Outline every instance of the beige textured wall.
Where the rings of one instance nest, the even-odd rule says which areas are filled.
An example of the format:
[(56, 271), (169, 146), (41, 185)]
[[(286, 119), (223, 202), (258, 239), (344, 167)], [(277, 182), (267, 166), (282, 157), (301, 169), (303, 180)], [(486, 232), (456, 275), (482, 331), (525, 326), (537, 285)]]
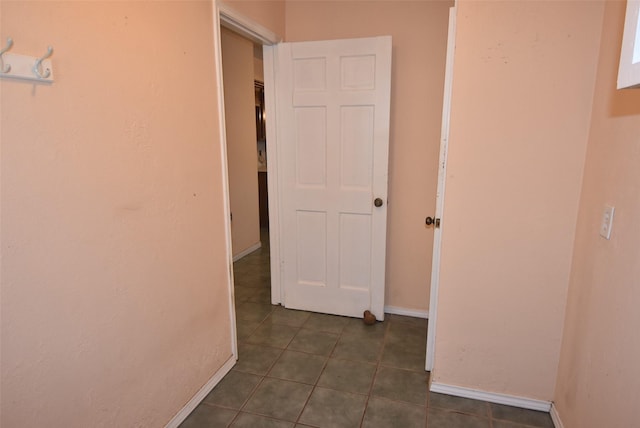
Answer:
[(0, 81), (2, 248), (1, 309), (1, 427), (73, 426), (96, 427), (164, 426), (231, 356), (227, 262), (212, 34), (212, 10), (209, 2), (63, 2), (1, 1), (1, 38), (14, 37), (14, 53), (40, 55), (48, 43), (54, 46), (55, 83), (50, 86), (4, 80)]
[(578, 207), (593, 95), (603, 10), (602, 2), (461, 1), (458, 5), (450, 138), (443, 233), (434, 381), (441, 383), (544, 400), (552, 400), (555, 385)]
[[(624, 16), (625, 2), (612, 1), (607, 3), (594, 101), (594, 105), (581, 200), (558, 380), (554, 401), (566, 428), (624, 428), (638, 425), (638, 397), (640, 393), (640, 337), (637, 330), (640, 325), (640, 288), (637, 283), (640, 276), (640, 168), (640, 90), (615, 90)], [(607, 241), (598, 234), (603, 207), (606, 203), (616, 207), (611, 239)]]
[(226, 29), (222, 29), (221, 33), (225, 106), (225, 113), (230, 206), (233, 216), (231, 225), (233, 254), (235, 256), (260, 242), (257, 165), (257, 141), (255, 123), (254, 64), (253, 46), (252, 42)]
[(288, 1), (286, 9), (286, 41), (299, 41), (391, 35), (393, 39), (393, 49), (389, 168), (389, 191), (386, 278), (386, 305), (418, 310), (428, 310), (433, 234), (433, 230), (425, 227), (424, 218), (434, 212), (441, 121), (448, 14), (452, 2), (438, 1)]

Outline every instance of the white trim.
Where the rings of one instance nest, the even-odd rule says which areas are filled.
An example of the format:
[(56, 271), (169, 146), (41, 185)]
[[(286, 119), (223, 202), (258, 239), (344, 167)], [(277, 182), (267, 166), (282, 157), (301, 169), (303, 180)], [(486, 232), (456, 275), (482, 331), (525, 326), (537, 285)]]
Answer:
[(267, 174), (269, 225), (270, 257), (271, 289), (271, 303), (275, 305), (284, 302), (283, 289), (281, 285), (282, 271), (280, 248), (280, 211), (279, 206), (280, 198), (279, 194), (280, 182), (279, 174), (277, 126), (278, 116), (276, 110), (276, 76), (277, 50), (275, 46), (263, 46), (263, 63), (265, 98), (265, 111), (268, 118), (266, 122), (266, 152), (269, 163)]
[(227, 152), (225, 110), (222, 61), (222, 52), (220, 28), (220, 11), (218, 7), (219, 3), (216, 1), (213, 5), (213, 40), (217, 93), (218, 114), (221, 164), (221, 178), (223, 190), (223, 211), (226, 249), (228, 264), (228, 283), (229, 309), (231, 337), (231, 351), (236, 360), (238, 356), (237, 330), (235, 309), (234, 292), (233, 261), (233, 256), (231, 233), (231, 215)]
[(440, 151), (439, 156), (435, 217), (442, 219), (442, 226), (434, 229), (431, 275), (429, 308), (431, 317), (428, 326), (425, 365), (425, 371), (433, 371), (435, 362), (435, 347), (438, 303), (441, 244), (443, 231), (445, 226), (444, 211), (444, 201), (450, 118), (453, 80), (453, 70), (455, 47), (456, 13), (456, 7), (450, 7), (445, 68), (445, 74), (442, 119)]
[(263, 26), (251, 20), (237, 11), (221, 0), (216, 1), (218, 6), (221, 25), (238, 33), (256, 43), (262, 45), (270, 45), (275, 44), (281, 41), (282, 37)]
[(260, 241), (259, 241), (246, 249), (237, 254), (237, 255), (233, 256), (233, 262), (235, 262), (241, 259), (251, 253), (261, 248), (262, 245)]
[(555, 407), (555, 403), (551, 403), (550, 415), (551, 417), (555, 428), (564, 428), (564, 426), (562, 422), (556, 406)]
[(493, 403), (507, 405), (526, 409), (549, 412), (551, 408), (551, 402), (504, 394), (488, 392), (469, 388), (432, 382), (430, 387), (430, 391), (440, 393), (466, 398), (485, 401)]
[(617, 89), (630, 88), (636, 88), (640, 87), (640, 63), (638, 60), (638, 52), (640, 41), (640, 1), (636, 0), (629, 0), (627, 3), (623, 37), (621, 49), (617, 83)]
[(384, 312), (389, 314), (393, 314), (413, 317), (427, 319), (429, 318), (429, 310), (418, 310), (399, 307), (393, 306), (384, 306)]
[(207, 382), (189, 401), (165, 426), (165, 428), (177, 428), (193, 411), (200, 403), (233, 367), (236, 362), (236, 357), (232, 355), (225, 363)]

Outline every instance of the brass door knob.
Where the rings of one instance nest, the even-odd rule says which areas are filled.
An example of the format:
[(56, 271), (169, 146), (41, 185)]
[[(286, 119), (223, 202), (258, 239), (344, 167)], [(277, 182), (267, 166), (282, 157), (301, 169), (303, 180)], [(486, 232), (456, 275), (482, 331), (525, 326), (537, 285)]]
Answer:
[(376, 207), (381, 207), (383, 204), (383, 200), (380, 198), (376, 198), (374, 201), (375, 208)]
[(438, 218), (434, 218), (429, 216), (430, 217), (427, 217), (425, 222), (427, 226), (435, 225), (436, 229), (440, 227), (440, 221), (442, 221)]

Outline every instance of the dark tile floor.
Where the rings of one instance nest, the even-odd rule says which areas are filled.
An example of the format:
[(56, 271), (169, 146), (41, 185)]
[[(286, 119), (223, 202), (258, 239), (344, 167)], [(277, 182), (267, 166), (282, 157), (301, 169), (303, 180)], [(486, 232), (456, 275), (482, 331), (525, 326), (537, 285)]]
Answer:
[(263, 248), (234, 263), (236, 309), (239, 345), (239, 359), (236, 365), (181, 425), (185, 428), (196, 427), (326, 427), (333, 428), (350, 427), (497, 428), (554, 427), (548, 413), (532, 411), (428, 392), (428, 372), (424, 372), (427, 320), (387, 314), (384, 321), (367, 327), (362, 320), (286, 309), (270, 305), (270, 285), (268, 237), (263, 233)]

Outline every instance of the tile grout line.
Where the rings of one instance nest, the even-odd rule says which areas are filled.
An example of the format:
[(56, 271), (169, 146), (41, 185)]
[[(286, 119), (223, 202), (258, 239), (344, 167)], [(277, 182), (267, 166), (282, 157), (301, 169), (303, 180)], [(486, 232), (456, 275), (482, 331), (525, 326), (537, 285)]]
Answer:
[[(272, 348), (280, 350), (280, 354), (275, 358), (273, 363), (269, 366), (264, 375), (262, 375), (260, 380), (247, 397), (240, 407), (238, 413), (231, 422), (228, 426), (230, 426), (238, 417), (243, 411), (245, 407), (254, 395), (259, 388), (264, 382), (268, 374), (273, 368), (284, 352), (284, 349), (272, 347)], [(266, 320), (274, 311), (273, 308), (263, 319), (254, 330), (251, 334), (252, 335), (264, 324)], [(238, 340), (239, 343), (243, 343), (252, 344), (243, 340), (242, 341)], [(238, 362), (240, 358), (238, 354)], [(255, 414), (251, 412), (245, 412), (253, 414)], [(261, 346), (259, 345), (253, 345), (256, 346)], [(265, 415), (259, 415), (262, 416), (267, 416)]]
[[(344, 326), (340, 333), (338, 333), (338, 337), (325, 361), (323, 367), (314, 384), (311, 391), (296, 420), (295, 424), (302, 423), (300, 419), (310, 401), (313, 394), (318, 386), (318, 383), (327, 366), (330, 359), (342, 336), (342, 332), (344, 331)], [(308, 322), (311, 317), (308, 317), (303, 326)]]
[(493, 428), (493, 414), (491, 407), (489, 403), (486, 403), (485, 406), (486, 406), (488, 421), (489, 419), (489, 428)]
[[(341, 337), (342, 333), (339, 333), (337, 339), (328, 355), (319, 374), (314, 383), (312, 389), (296, 420), (295, 424), (302, 423), (300, 419), (308, 405), (310, 400), (318, 385), (317, 385), (324, 372), (333, 353)], [(302, 330), (303, 327), (310, 318), (309, 316), (303, 324), (300, 329)], [(316, 353), (312, 355), (317, 355)]]
[(365, 409), (363, 413), (361, 418), (360, 427), (363, 426), (370, 400), (373, 395), (373, 388), (378, 375), (378, 372), (381, 365), (382, 359), (382, 354), (386, 345), (387, 341), (387, 337), (389, 333), (389, 329), (391, 324), (391, 320), (388, 316), (387, 322), (388, 324), (384, 326), (384, 332), (381, 346), (378, 352), (378, 356), (376, 360), (375, 368), (369, 388), (367, 396), (365, 403)]
[[(309, 315), (300, 325), (293, 325), (286, 323), (272, 323), (278, 326), (286, 326), (295, 330), (295, 334), (286, 344), (284, 348), (271, 346), (264, 343), (252, 343), (245, 340), (239, 340), (241, 343), (278, 350), (279, 353), (264, 375), (259, 375), (261, 379), (250, 393), (239, 410), (227, 408), (237, 412), (231, 423), (232, 424), (238, 419), (243, 412), (264, 417), (272, 420), (281, 421), (285, 420), (244, 410), (244, 408), (255, 394), (257, 390), (269, 376), (274, 367), (282, 357), (285, 351), (296, 352), (308, 355), (325, 357), (321, 370), (313, 383), (307, 383), (273, 377), (279, 380), (312, 386), (312, 389), (294, 423), (301, 423), (300, 418), (309, 404), (312, 396), (319, 387), (338, 392), (346, 392), (365, 397), (364, 410), (360, 419), (360, 426), (364, 425), (364, 419), (373, 394), (374, 388), (382, 369), (386, 368), (408, 372), (419, 372), (415, 369), (404, 367), (398, 367), (392, 362), (385, 363), (383, 359), (386, 348), (390, 343), (392, 326), (415, 328), (421, 328), (420, 325), (390, 316), (386, 319), (383, 337), (375, 361), (365, 361), (342, 357), (335, 354), (339, 344), (347, 339), (350, 334), (356, 335), (360, 333), (352, 330), (347, 331), (350, 327), (349, 323), (344, 324), (339, 332), (332, 330), (325, 330), (304, 326), (310, 319)], [(375, 368), (366, 394), (341, 390), (333, 387), (320, 386), (319, 381), (327, 369), (330, 360), (348, 362), (358, 364), (371, 364)], [(294, 339), (303, 329), (320, 333), (336, 334), (336, 340), (328, 354), (319, 354), (303, 350), (293, 350), (289, 348)], [(425, 403), (421, 406), (415, 403), (384, 397), (378, 397), (386, 401), (425, 408), (425, 424), (429, 423), (429, 411), (432, 407), (430, 392), (427, 387)], [(263, 294), (268, 288), (262, 287), (248, 287), (251, 291), (247, 298), (235, 300), (236, 306), (245, 303), (263, 304), (267, 305), (270, 302), (261, 302), (253, 294)], [(267, 320), (274, 315), (279, 308), (271, 304), (272, 307), (247, 337), (254, 335), (257, 330), (267, 324)], [(485, 402), (485, 416), (479, 416), (488, 421), (490, 428), (503, 419), (495, 419), (490, 404)], [(458, 413), (478, 417), (478, 414), (459, 411), (453, 408), (435, 406), (434, 408), (451, 413)], [(535, 426), (521, 425), (524, 427), (536, 428)], [(220, 406), (204, 403), (215, 408)], [(507, 419), (504, 421), (516, 423)], [(426, 371), (428, 377), (432, 375)], [(260, 267), (258, 262), (255, 267)], [(366, 333), (363, 337), (367, 337)]]
[(426, 388), (427, 390), (426, 394), (425, 417), (425, 428), (428, 428), (429, 418), (430, 401), (431, 395), (429, 388), (429, 384), (431, 379), (431, 372), (424, 371), (428, 373), (428, 375)]
[[(364, 419), (370, 399), (373, 395), (373, 390), (381, 368), (387, 367), (409, 372), (417, 372), (413, 370), (384, 364), (382, 360), (385, 348), (389, 343), (389, 333), (392, 323), (392, 317), (388, 317), (381, 343), (378, 347), (376, 357), (373, 362), (350, 359), (337, 356), (335, 352), (339, 345), (348, 335), (347, 329), (348, 323), (344, 324), (337, 335), (337, 338), (328, 355), (322, 355), (325, 359), (321, 370), (312, 386), (311, 391), (297, 418), (295, 423), (302, 423), (300, 419), (308, 405), (313, 394), (319, 386), (319, 380), (325, 372), (330, 360), (346, 361), (358, 364), (370, 364), (374, 366), (374, 372), (366, 394), (354, 393), (365, 397), (364, 410), (360, 420), (360, 426), (364, 424)], [(336, 333), (332, 331), (327, 331), (304, 327), (309, 318), (300, 325), (292, 325), (284, 323), (273, 323), (277, 325), (283, 325), (296, 328), (296, 332), (283, 348), (255, 343), (254, 346), (263, 346), (280, 350), (279, 355), (270, 366), (265, 375), (262, 375), (260, 381), (252, 391), (231, 423), (237, 419), (239, 415), (258, 389), (269, 376), (274, 367), (282, 357), (286, 351), (294, 352), (289, 347), (299, 332), (304, 329), (317, 332)], [(269, 317), (273, 317), (276, 309), (272, 309), (258, 324), (248, 337), (254, 335), (257, 330), (265, 325)], [(386, 400), (406, 404), (415, 405), (417, 404), (381, 397)], [(309, 385), (311, 384), (286, 379), (274, 378), (286, 381)], [(315, 353), (296, 350), (298, 352), (309, 355), (320, 356)], [(427, 408), (429, 396), (427, 392), (425, 404), (418, 407)], [(412, 323), (407, 323), (397, 320), (397, 322), (413, 327)], [(332, 388), (325, 388), (339, 392), (347, 392)], [(252, 301), (251, 295), (246, 301), (256, 303)], [(270, 416), (269, 419), (282, 420)], [(252, 344), (243, 340), (243, 343)]]
[[(264, 375), (260, 375), (261, 377), (260, 381), (256, 385), (251, 391), (240, 407), (236, 415), (228, 426), (231, 426), (243, 411), (245, 407), (250, 400), (254, 396), (256, 392), (263, 383), (266, 378), (266, 374)], [(274, 361), (267, 371), (267, 373), (269, 372), (279, 359), (282, 354), (282, 351), (280, 354)], [(249, 411), (245, 413), (250, 413)]]

